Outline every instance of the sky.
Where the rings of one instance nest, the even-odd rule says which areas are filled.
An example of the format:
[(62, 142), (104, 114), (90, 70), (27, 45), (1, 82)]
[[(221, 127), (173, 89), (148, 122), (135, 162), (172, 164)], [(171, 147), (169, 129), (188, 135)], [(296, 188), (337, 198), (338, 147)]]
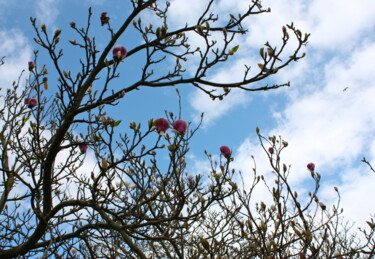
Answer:
[[(209, 78), (223, 82), (239, 81), (246, 63), (255, 66), (259, 61), (259, 49), (267, 41), (275, 45), (279, 44), (282, 36), (281, 27), (292, 22), (303, 32), (312, 33), (306, 49), (306, 57), (282, 70), (272, 78), (272, 82), (283, 83), (290, 81), (292, 87), (264, 92), (251, 92), (234, 91), (222, 101), (214, 102), (201, 92), (188, 85), (181, 86), (183, 118), (197, 125), (201, 112), (205, 114), (202, 126), (192, 141), (190, 157), (192, 170), (204, 172), (208, 165), (203, 150), (218, 156), (220, 145), (228, 145), (233, 151), (234, 162), (233, 167), (240, 170), (250, 180), (253, 163), (250, 155), (254, 155), (259, 173), (269, 175), (270, 169), (255, 133), (255, 127), (259, 127), (263, 136), (278, 135), (290, 143), (282, 155), (282, 160), (291, 167), (290, 179), (294, 187), (304, 193), (309, 187), (309, 173), (306, 168), (306, 163), (313, 162), (322, 177), (320, 199), (330, 207), (338, 201), (333, 186), (339, 187), (345, 217), (361, 226), (366, 219), (375, 214), (375, 206), (371, 199), (375, 194), (375, 174), (360, 160), (364, 157), (375, 165), (375, 106), (373, 100), (375, 93), (375, 83), (372, 77), (375, 71), (375, 6), (372, 0), (359, 0), (355, 2), (348, 0), (276, 0), (262, 2), (264, 6), (271, 7), (271, 13), (250, 17), (245, 23), (248, 33), (233, 43), (241, 45), (238, 52), (224, 65), (215, 70)], [(0, 57), (6, 56), (6, 64), (0, 68), (0, 88), (8, 88), (23, 69), (27, 69), (27, 62), (33, 59), (33, 50), (40, 50), (39, 60), (48, 64), (47, 56), (33, 41), (34, 33), (29, 20), (30, 16), (37, 18), (38, 24), (45, 23), (51, 33), (57, 28), (62, 28), (62, 43), (66, 50), (62, 65), (72, 70), (77, 69), (77, 59), (67, 41), (75, 37), (69, 28), (69, 22), (74, 21), (81, 26), (85, 25), (88, 7), (93, 7), (93, 21), (98, 23), (93, 26), (92, 33), (96, 35), (99, 50), (107, 42), (108, 32), (99, 25), (100, 12), (108, 12), (113, 27), (117, 29), (130, 11), (127, 1), (86, 0), (82, 1), (64, 0), (20, 0), (8, 1), (0, 0)], [(123, 102), (110, 112), (119, 119), (146, 123), (149, 118), (163, 117), (166, 110), (178, 113), (178, 100), (174, 89), (141, 89), (125, 97)], [(203, 9), (206, 0), (171, 0), (169, 20), (172, 27), (193, 24), (194, 20)], [(226, 17), (229, 12), (237, 13), (247, 6), (247, 1), (219, 0), (214, 7), (220, 16)], [(137, 64), (141, 61), (132, 57), (124, 67), (121, 78), (114, 83), (120, 86), (132, 80), (137, 74), (131, 63)], [(119, 43), (130, 49), (142, 42), (130, 31), (121, 38)], [(154, 20), (148, 17), (150, 24)], [(286, 50), (292, 50), (293, 45)]]

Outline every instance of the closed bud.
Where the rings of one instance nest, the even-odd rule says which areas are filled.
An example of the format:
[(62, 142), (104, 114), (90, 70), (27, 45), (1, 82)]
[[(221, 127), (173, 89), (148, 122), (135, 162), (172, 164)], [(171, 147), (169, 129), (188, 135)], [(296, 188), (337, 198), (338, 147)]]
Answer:
[(176, 149), (177, 148), (175, 144), (171, 144), (168, 146), (168, 150), (171, 152), (174, 152)]
[(43, 80), (44, 89), (47, 90), (48, 90), (48, 78), (46, 77), (44, 77)]
[(61, 34), (61, 30), (60, 29), (56, 29), (54, 34), (54, 38), (56, 38)]
[(234, 182), (230, 182), (230, 184), (233, 190), (236, 191), (237, 191), (238, 187), (236, 183)]
[(108, 168), (108, 164), (107, 160), (103, 159), (102, 158), (102, 162), (101, 166), (103, 170), (107, 170)]
[(205, 239), (203, 238), (202, 237), (201, 242), (203, 247), (208, 251), (210, 248), (209, 242)]

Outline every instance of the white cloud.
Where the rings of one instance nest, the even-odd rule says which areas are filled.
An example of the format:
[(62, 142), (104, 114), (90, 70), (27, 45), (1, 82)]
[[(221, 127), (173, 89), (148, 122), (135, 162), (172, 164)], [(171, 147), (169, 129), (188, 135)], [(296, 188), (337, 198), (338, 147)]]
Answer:
[[(372, 79), (374, 70), (375, 44), (370, 38), (374, 36), (369, 32), (373, 27), (375, 16), (375, 7), (372, 2), (363, 0), (355, 4), (348, 1), (299, 1), (265, 1), (263, 6), (270, 5), (273, 13), (251, 17), (247, 23), (249, 32), (241, 46), (244, 55), (252, 55), (252, 51), (268, 40), (277, 45), (281, 36), (281, 26), (292, 21), (304, 32), (312, 32), (308, 48), (309, 52), (305, 60), (280, 72), (276, 77), (277, 81), (292, 81), (293, 88), (280, 91), (287, 97), (284, 101), (285, 109), (274, 113), (277, 124), (275, 128), (265, 133), (280, 135), (289, 142), (289, 146), (283, 154), (284, 163), (292, 165), (291, 181), (298, 186), (311, 176), (306, 169), (306, 163), (315, 162), (317, 171), (321, 173), (324, 184), (321, 191), (322, 199), (332, 202), (335, 198), (333, 188), (334, 184), (339, 187), (342, 197), (342, 204), (345, 209), (345, 216), (354, 221), (362, 221), (368, 218), (372, 208), (366, 204), (368, 197), (375, 195), (373, 189), (374, 173), (362, 165), (359, 160), (362, 156), (375, 157), (375, 123), (373, 99), (375, 95), (375, 84)], [(205, 111), (207, 125), (213, 124), (235, 107), (246, 105), (250, 99), (245, 93), (234, 92), (223, 102), (213, 102), (202, 93), (194, 92), (190, 101), (195, 111)], [(265, 156), (260, 154), (260, 147), (247, 138), (236, 152), (235, 167), (251, 175), (251, 154), (256, 155), (258, 171), (262, 174), (268, 174), (267, 160)], [(217, 81), (227, 82), (235, 79), (239, 61), (227, 71), (220, 71), (212, 77)], [(223, 1), (217, 5), (226, 11), (236, 9), (236, 4), (232, 1)], [(180, 6), (176, 17), (181, 17), (184, 7)], [(348, 86), (347, 92), (342, 90)], [(202, 3), (192, 9), (199, 7)], [(188, 9), (185, 13), (192, 11)]]
[(204, 115), (203, 127), (206, 127), (212, 124), (219, 118), (226, 114), (232, 109), (238, 106), (244, 106), (248, 102), (249, 98), (240, 91), (234, 91), (227, 97), (222, 101), (217, 100), (213, 101), (208, 95), (197, 89), (190, 97), (190, 102), (193, 108), (197, 111), (193, 118), (194, 122), (198, 123), (200, 119), (200, 115), (203, 111)]
[[(282, 34), (281, 26), (290, 22), (291, 17), (301, 18), (300, 10), (303, 10), (303, 3), (296, 4), (291, 2), (286, 6), (279, 2), (275, 2), (276, 10), (270, 14), (265, 14), (250, 16), (245, 22), (245, 27), (249, 28), (249, 34), (243, 36), (239, 36), (232, 45), (240, 44), (240, 48), (234, 57), (226, 62), (225, 67), (215, 70), (215, 74), (208, 77), (213, 81), (222, 83), (237, 82), (241, 81), (243, 77), (244, 64), (252, 67), (251, 73), (258, 72), (258, 68), (256, 64), (261, 62), (258, 49), (263, 46), (263, 44), (269, 40), (272, 46), (279, 45), (280, 47)], [(233, 91), (221, 102), (212, 102), (209, 97), (205, 96), (202, 92), (195, 91), (190, 100), (193, 107), (196, 111), (205, 113), (205, 118), (204, 122), (206, 126), (214, 124), (219, 119), (230, 111), (239, 106), (244, 106), (249, 103), (251, 94), (243, 91)], [(219, 17), (223, 18), (230, 13), (242, 12), (247, 8), (247, 4), (239, 4), (232, 1), (220, 1), (213, 9), (220, 10)], [(297, 80), (301, 78), (294, 66), (287, 73), (284, 69), (280, 71), (280, 74), (273, 78), (280, 84), (286, 83), (292, 79)], [(291, 38), (291, 43), (285, 49), (286, 56), (290, 56), (296, 45), (296, 41)], [(296, 68), (305, 72), (307, 64)], [(268, 80), (267, 82), (260, 82), (260, 84), (266, 85), (268, 84), (274, 84)], [(179, 5), (178, 10), (183, 11), (183, 7)], [(183, 20), (180, 15), (175, 15)], [(194, 120), (199, 120), (197, 115)], [(218, 40), (220, 43), (221, 39), (219, 36)], [(181, 5), (183, 3), (176, 1)], [(202, 8), (202, 2), (199, 7)], [(189, 18), (193, 17), (189, 14)]]
[(337, 186), (339, 190), (341, 198), (341, 202), (340, 206), (344, 209), (344, 214), (345, 219), (353, 223), (355, 223), (353, 231), (359, 227), (364, 228), (368, 228), (367, 224), (364, 222), (370, 219), (370, 217), (375, 215), (374, 207), (372, 205), (371, 200), (375, 195), (375, 191), (373, 187), (375, 184), (375, 173), (367, 169), (365, 165), (358, 168), (352, 168), (350, 167), (340, 172), (341, 183), (337, 184), (333, 183), (330, 185), (326, 183), (321, 190), (321, 197), (327, 201), (327, 205), (331, 206), (337, 202), (338, 197), (336, 192), (334, 191), (333, 186)]
[[(318, 161), (321, 168), (327, 166), (333, 167), (342, 163), (351, 163), (368, 144), (368, 137), (372, 135), (375, 129), (375, 120), (372, 114), (375, 112), (375, 108), (371, 97), (375, 95), (375, 85), (371, 78), (373, 68), (370, 64), (375, 57), (375, 44), (366, 46), (357, 51), (348, 59), (339, 59), (329, 62), (322, 71), (322, 80), (325, 84), (322, 89), (310, 94), (305, 95), (302, 88), (299, 96), (294, 97), (283, 113), (279, 121), (279, 126), (273, 132), (281, 135), (289, 141), (295, 154), (290, 154), (291, 163), (300, 168), (310, 161)], [(350, 87), (346, 92), (342, 91), (346, 87)]]
[(172, 26), (182, 27), (186, 25), (187, 24), (190, 26), (195, 25), (197, 20), (199, 17), (203, 12), (208, 2), (207, 0), (206, 1), (200, 0), (191, 0), (187, 2), (188, 1), (182, 0), (174, 0), (170, 1), (171, 5), (170, 4), (169, 14), (168, 18), (173, 22), (169, 23), (174, 25)]
[(6, 31), (0, 31), (0, 57), (5, 56), (5, 64), (0, 67), (0, 88), (7, 88), (11, 87), (13, 81), (17, 80), (22, 70), (23, 69), (27, 69), (27, 64), (29, 60), (31, 60), (32, 55), (32, 51), (25, 37), (22, 32), (18, 30), (13, 29)]
[[(306, 164), (313, 161), (316, 165), (316, 169), (322, 176), (323, 183), (320, 195), (321, 199), (332, 205), (337, 197), (334, 195), (333, 186), (338, 186), (341, 193), (345, 218), (358, 223), (358, 226), (364, 226), (364, 220), (369, 218), (370, 214), (374, 214), (373, 207), (368, 204), (369, 198), (375, 196), (375, 189), (370, 187), (375, 184), (375, 174), (361, 164), (359, 160), (364, 156), (375, 157), (375, 143), (374, 139), (375, 125), (373, 98), (375, 94), (375, 84), (372, 79), (374, 70), (375, 50), (375, 42), (365, 42), (352, 51), (351, 55), (334, 57), (318, 69), (314, 66), (314, 62), (307, 62), (304, 69), (320, 71), (319, 79), (309, 77), (314, 84), (311, 89), (306, 89), (302, 84), (286, 101), (286, 108), (274, 114), (279, 125), (265, 135), (280, 135), (289, 142), (289, 146), (283, 153), (283, 160), (292, 166), (290, 181), (296, 185), (304, 183), (310, 176), (306, 169)], [(255, 154), (259, 171), (267, 173), (267, 161), (260, 153), (260, 149), (246, 138), (238, 152), (237, 167), (249, 172), (251, 168), (249, 158), (250, 154)], [(300, 82), (309, 81), (304, 78), (305, 74), (300, 72)], [(342, 90), (349, 87), (346, 91)]]
[(38, 0), (36, 4), (36, 17), (39, 22), (50, 26), (54, 26), (54, 24), (59, 14), (59, 4), (60, 0)]
[[(251, 16), (244, 22), (249, 31), (246, 42), (249, 46), (258, 48), (266, 42), (269, 41), (271, 45), (279, 44), (280, 46), (282, 35), (283, 37), (281, 27), (292, 22), (293, 22), (296, 28), (300, 29), (303, 33), (308, 32), (308, 21), (305, 20), (305, 15), (306, 9), (303, 1), (279, 1), (264, 1), (263, 6), (266, 10), (269, 6), (272, 12)], [(288, 46), (286, 52), (293, 49), (296, 43), (294, 39), (294, 35), (290, 34), (290, 42), (294, 43)]]
[(325, 1), (323, 0), (318, 0), (309, 2), (307, 20), (309, 21), (312, 34), (314, 38), (314, 44), (315, 46), (338, 50), (343, 49), (349, 50), (356, 44), (362, 40), (366, 30), (370, 30), (374, 28), (375, 16), (375, 6), (371, 0), (362, 0), (354, 2), (347, 0), (346, 1), (338, 0)]
[(299, 0), (301, 1), (289, 0), (278, 0), (274, 1), (264, 1), (263, 6), (269, 6), (271, 9), (271, 13), (251, 17), (247, 23), (251, 37), (248, 38), (248, 43), (253, 44), (255, 38), (257, 42), (276, 41), (281, 33), (280, 26), (294, 22), (295, 26), (303, 32), (311, 32), (310, 45), (317, 48), (321, 48), (332, 51), (350, 51), (357, 43), (362, 41), (367, 31), (374, 28), (375, 12), (375, 7), (371, 0), (361, 0), (354, 3), (348, 0), (335, 0), (327, 1), (323, 0), (309, 1)]

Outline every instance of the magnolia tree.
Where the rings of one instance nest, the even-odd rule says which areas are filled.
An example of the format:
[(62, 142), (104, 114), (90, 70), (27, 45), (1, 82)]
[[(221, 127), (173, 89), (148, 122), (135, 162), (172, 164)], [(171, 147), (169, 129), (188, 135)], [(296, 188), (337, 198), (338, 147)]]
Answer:
[[(250, 66), (246, 66), (241, 79), (236, 82), (224, 83), (209, 80), (207, 75), (219, 65), (232, 57), (239, 48), (231, 42), (246, 31), (242, 23), (253, 15), (269, 12), (256, 0), (250, 1), (248, 8), (242, 14), (220, 17), (210, 11), (214, 0), (208, 1), (204, 11), (194, 24), (174, 29), (168, 23), (169, 2), (153, 0), (131, 0), (132, 12), (119, 24), (111, 24), (110, 13), (93, 14), (89, 9), (87, 24), (82, 28), (74, 22), (69, 23), (77, 39), (60, 38), (61, 30), (57, 29), (53, 34), (48, 33), (47, 27), (32, 18), (31, 22), (36, 34), (35, 43), (50, 56), (51, 63), (39, 62), (37, 50), (34, 59), (28, 63), (27, 84), (22, 83), (22, 77), (9, 88), (2, 90), (0, 141), (1, 146), (0, 225), (0, 258), (54, 257), (59, 258), (253, 258), (342, 258), (374, 255), (374, 220), (368, 221), (369, 229), (363, 231), (364, 236), (360, 239), (351, 236), (341, 221), (339, 203), (330, 209), (318, 200), (320, 175), (316, 172), (313, 163), (308, 164), (312, 186), (311, 192), (299, 196), (288, 182), (289, 168), (281, 162), (281, 154), (288, 142), (273, 136), (266, 138), (257, 131), (260, 143), (268, 157), (272, 177), (264, 177), (254, 166), (252, 182), (245, 184), (241, 173), (232, 168), (233, 155), (229, 147), (218, 142), (219, 161), (206, 154), (212, 168), (203, 174), (187, 174), (189, 145), (198, 127), (171, 112), (146, 122), (132, 122), (126, 132), (119, 132), (120, 118), (111, 118), (106, 115), (108, 107), (117, 105), (128, 97), (127, 93), (145, 87), (170, 87), (186, 84), (201, 90), (213, 99), (221, 100), (236, 88), (246, 91), (257, 91), (275, 89), (289, 84), (264, 85), (254, 84), (278, 72), (292, 62), (302, 58), (301, 48), (307, 43), (309, 35), (303, 34), (291, 24), (281, 28), (281, 46), (274, 46), (267, 42), (260, 50), (259, 64), (254, 73), (250, 73)], [(113, 80), (121, 77), (119, 70), (131, 56), (138, 57), (141, 63), (140, 78), (123, 79), (120, 86), (113, 87)], [(60, 45), (67, 41), (82, 52), (79, 70), (65, 70), (61, 62), (63, 55), (69, 55), (68, 47), (63, 51)], [(108, 40), (104, 48), (98, 49), (90, 29), (93, 23), (101, 24), (108, 33)], [(121, 45), (120, 37), (134, 30), (138, 33), (141, 44), (131, 49)], [(253, 201), (251, 196), (260, 184), (269, 190), (269, 202)], [(159, 25), (145, 24), (141, 18), (151, 13), (161, 21)], [(298, 43), (290, 53), (285, 48), (292, 37)], [(49, 88), (49, 77), (56, 74), (57, 84)], [(200, 38), (202, 44), (194, 47), (189, 38)], [(88, 161), (87, 149), (94, 155), (95, 162)], [(167, 164), (159, 160), (167, 153), (169, 158)], [(170, 65), (169, 70), (156, 69), (162, 65)]]

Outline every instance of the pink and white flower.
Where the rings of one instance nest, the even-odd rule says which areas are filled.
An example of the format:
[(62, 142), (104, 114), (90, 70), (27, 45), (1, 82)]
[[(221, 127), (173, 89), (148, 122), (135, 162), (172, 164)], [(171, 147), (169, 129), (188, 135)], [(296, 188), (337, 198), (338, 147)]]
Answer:
[(184, 120), (177, 120), (173, 123), (173, 127), (176, 132), (180, 134), (182, 134), (186, 133), (187, 129), (187, 122)]
[(168, 129), (170, 125), (168, 120), (164, 118), (160, 118), (156, 120), (155, 125), (156, 131), (160, 134), (161, 134), (165, 133)]
[(225, 158), (230, 158), (232, 152), (231, 151), (229, 147), (224, 145), (225, 146), (221, 146), (220, 149), (221, 152)]
[(114, 47), (112, 53), (113, 51), (113, 58), (115, 61), (119, 61), (125, 58), (127, 54), (127, 52), (126, 48), (120, 45)]

